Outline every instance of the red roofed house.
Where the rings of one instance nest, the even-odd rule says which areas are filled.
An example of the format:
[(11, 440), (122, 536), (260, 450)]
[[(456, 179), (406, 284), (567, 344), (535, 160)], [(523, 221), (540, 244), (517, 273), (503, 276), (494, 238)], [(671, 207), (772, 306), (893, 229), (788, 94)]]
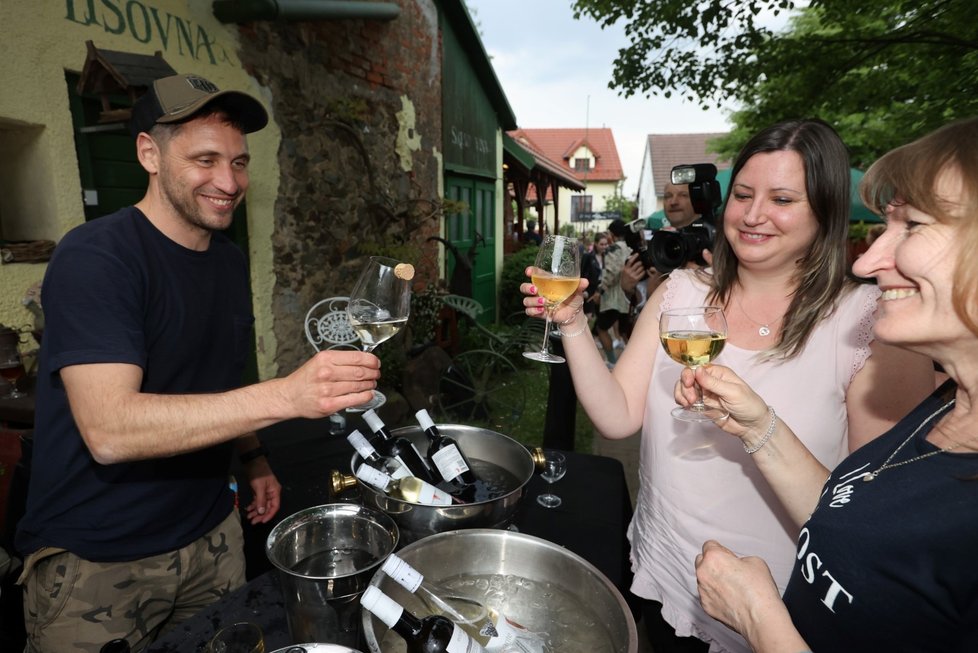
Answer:
[(662, 208), (662, 199), (665, 185), (669, 180), (672, 167), (679, 164), (715, 163), (720, 170), (730, 167), (730, 162), (718, 160), (718, 155), (710, 150), (709, 141), (727, 135), (723, 133), (688, 133), (684, 134), (648, 134), (638, 186), (638, 217), (647, 218), (656, 211)]
[[(614, 216), (605, 214), (607, 199), (620, 195), (624, 176), (613, 134), (610, 128), (554, 128), (550, 129), (519, 129), (507, 132), (514, 140), (530, 149), (541, 153), (584, 185), (584, 190), (573, 190), (564, 186), (559, 187), (555, 214), (552, 190), (548, 188), (543, 217), (537, 216), (541, 224), (541, 233), (550, 233), (564, 224), (572, 223), (579, 228), (586, 224), (588, 231), (603, 230)], [(528, 203), (535, 203), (535, 187), (530, 187)]]

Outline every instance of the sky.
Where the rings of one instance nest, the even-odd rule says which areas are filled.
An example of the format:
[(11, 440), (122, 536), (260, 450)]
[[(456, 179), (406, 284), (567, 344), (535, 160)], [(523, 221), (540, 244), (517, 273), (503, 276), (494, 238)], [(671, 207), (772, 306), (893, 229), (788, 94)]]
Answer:
[(521, 128), (564, 128), (607, 127), (612, 130), (626, 179), (623, 188), (624, 197), (635, 198), (646, 139), (650, 133), (690, 133), (728, 131), (731, 127), (724, 109), (711, 109), (706, 111), (675, 96), (669, 99), (636, 95), (626, 99), (608, 87), (617, 53), (627, 43), (622, 22), (603, 30), (593, 19), (574, 20), (570, 0), (466, 0), (498, 78)]

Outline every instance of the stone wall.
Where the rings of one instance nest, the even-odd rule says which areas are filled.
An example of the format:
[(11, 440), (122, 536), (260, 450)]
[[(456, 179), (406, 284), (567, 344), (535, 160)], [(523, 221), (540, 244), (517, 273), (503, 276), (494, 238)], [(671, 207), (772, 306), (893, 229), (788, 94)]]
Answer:
[(320, 298), (348, 294), (366, 254), (381, 253), (416, 264), (418, 285), (437, 279), (437, 250), (426, 238), (439, 233), (441, 124), (441, 59), (437, 15), (433, 0), (398, 0), (402, 15), (390, 22), (348, 19), (300, 22), (262, 21), (242, 25), (240, 58), (245, 68), (270, 92), (271, 109), (283, 135), (278, 156), (281, 172), (280, 189), (275, 205), (272, 241), (275, 283), (272, 306), (279, 375), (287, 374), (303, 362), (311, 352), (301, 327), (306, 310)]

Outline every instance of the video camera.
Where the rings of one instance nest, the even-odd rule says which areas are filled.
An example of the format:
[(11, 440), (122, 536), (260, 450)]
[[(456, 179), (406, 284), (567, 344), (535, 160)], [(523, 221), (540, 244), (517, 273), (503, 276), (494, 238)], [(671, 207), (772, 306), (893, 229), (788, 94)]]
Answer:
[(679, 165), (672, 168), (670, 181), (674, 184), (688, 184), (690, 198), (693, 209), (701, 217), (691, 224), (673, 231), (662, 229), (652, 232), (649, 247), (645, 234), (645, 220), (636, 220), (629, 223), (625, 239), (626, 244), (639, 255), (644, 268), (654, 267), (660, 274), (667, 274), (691, 261), (707, 265), (701, 254), (703, 250), (712, 248), (716, 231), (716, 211), (720, 206), (722, 198), (719, 183), (716, 179), (717, 169), (713, 164), (704, 163), (689, 165)]

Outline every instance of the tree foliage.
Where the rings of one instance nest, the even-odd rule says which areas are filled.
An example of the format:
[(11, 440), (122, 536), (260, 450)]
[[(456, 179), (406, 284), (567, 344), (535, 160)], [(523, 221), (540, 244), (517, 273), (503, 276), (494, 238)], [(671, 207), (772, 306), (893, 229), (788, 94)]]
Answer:
[[(609, 85), (627, 96), (637, 93), (670, 97), (676, 92), (706, 108), (721, 101), (733, 100), (742, 108), (731, 116), (737, 128), (718, 143), (723, 154), (732, 155), (750, 134), (780, 119), (819, 116), (836, 126), (851, 149), (855, 166), (863, 167), (884, 152), (955, 118), (978, 115), (978, 95), (972, 90), (978, 77), (978, 9), (972, 0), (812, 0), (806, 5), (790, 0), (574, 0), (575, 17), (589, 16), (605, 26), (624, 20), (628, 43), (620, 50)], [(772, 18), (788, 11), (793, 13), (787, 29), (772, 32)]]

